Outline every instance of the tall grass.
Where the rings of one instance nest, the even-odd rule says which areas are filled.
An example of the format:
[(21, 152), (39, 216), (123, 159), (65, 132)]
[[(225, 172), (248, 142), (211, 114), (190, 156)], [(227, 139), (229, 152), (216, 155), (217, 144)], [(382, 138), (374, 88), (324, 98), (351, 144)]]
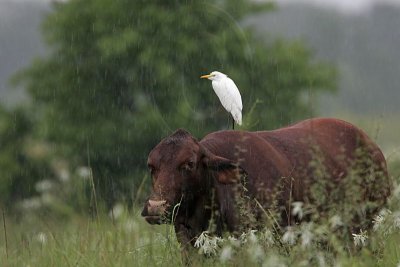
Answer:
[(9, 258), (6, 257), (6, 249), (4, 239), (4, 235), (0, 235), (0, 266), (176, 266), (180, 264), (180, 256), (178, 244), (170, 226), (150, 227), (136, 213), (132, 214), (125, 212), (116, 219), (116, 223), (112, 224), (112, 219), (104, 214), (97, 220), (79, 217), (75, 217), (63, 222), (58, 220), (35, 218), (27, 218), (22, 222), (16, 223), (11, 220), (7, 221), (9, 242), (8, 247)]
[[(7, 251), (3, 232), (0, 236), (0, 266), (181, 266), (179, 245), (176, 241), (172, 226), (167, 225), (157, 226), (151, 226), (144, 222), (137, 212), (129, 213), (125, 211), (118, 215), (114, 224), (109, 216), (103, 214), (98, 221), (91, 219), (76, 217), (64, 222), (56, 220), (37, 218), (26, 218), (19, 223), (7, 219), (8, 250)], [(368, 237), (364, 244), (349, 253), (339, 240), (334, 240), (334, 236), (328, 236), (330, 225), (322, 225), (302, 224), (286, 229), (282, 236), (276, 236), (272, 230), (266, 229), (262, 231), (249, 231), (238, 237), (225, 236), (213, 242), (208, 242), (215, 237), (205, 235), (203, 243), (198, 245), (198, 252), (203, 255), (205, 246), (214, 246), (214, 250), (206, 256), (194, 255), (194, 266), (354, 266), (397, 266), (400, 262), (400, 225), (396, 225), (394, 219), (399, 218), (396, 210), (386, 216), (377, 229), (367, 233)], [(331, 240), (331, 246), (324, 246), (323, 239)]]
[[(73, 216), (59, 216), (46, 209), (41, 211), (35, 209), (31, 212), (26, 211), (17, 217), (12, 216), (6, 212), (0, 237), (0, 266), (154, 266), (182, 266), (180, 248), (171, 225), (150, 226), (140, 216), (141, 207), (135, 206), (129, 211), (126, 206), (118, 203), (110, 213), (100, 209), (97, 217), (71, 215)], [(372, 228), (358, 230), (346, 236), (343, 230), (348, 219), (332, 213), (314, 220), (301, 220), (286, 228), (274, 229), (274, 213), (265, 209), (269, 223), (262, 229), (248, 229), (235, 236), (226, 234), (220, 238), (206, 232), (201, 235), (191, 255), (193, 266), (400, 266), (400, 187), (396, 185), (387, 206), (371, 220)], [(290, 212), (300, 217), (305, 216), (313, 211), (309, 203), (293, 202)], [(389, 162), (390, 170), (398, 184), (400, 175), (399, 162)], [(316, 187), (316, 194), (322, 193)]]

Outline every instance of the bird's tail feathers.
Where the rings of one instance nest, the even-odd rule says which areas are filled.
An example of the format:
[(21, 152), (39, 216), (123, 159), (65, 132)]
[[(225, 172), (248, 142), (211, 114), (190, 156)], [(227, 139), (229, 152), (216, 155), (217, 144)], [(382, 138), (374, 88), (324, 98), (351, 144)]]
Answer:
[(238, 125), (242, 125), (242, 116), (241, 111), (237, 110), (237, 111), (232, 112), (232, 117), (233, 115), (234, 120)]

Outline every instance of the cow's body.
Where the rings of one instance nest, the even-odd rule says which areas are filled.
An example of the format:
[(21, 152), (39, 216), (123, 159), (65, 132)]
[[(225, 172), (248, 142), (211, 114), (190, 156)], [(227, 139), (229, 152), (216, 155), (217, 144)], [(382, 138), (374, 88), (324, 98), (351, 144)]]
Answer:
[(146, 203), (143, 213), (149, 223), (161, 223), (160, 215), (173, 213), (173, 221), (179, 241), (184, 244), (194, 243), (196, 237), (210, 227), (209, 222), (212, 214), (216, 214), (213, 218), (217, 233), (225, 229), (232, 232), (239, 231), (245, 222), (239, 213), (236, 199), (239, 187), (246, 186), (246, 199), (253, 200), (264, 208), (257, 209), (256, 205), (250, 205), (252, 215), (257, 221), (261, 218), (262, 213), (272, 205), (272, 196), (276, 196), (282, 211), (282, 224), (291, 224), (290, 204), (296, 201), (309, 202), (314, 201), (309, 189), (315, 182), (316, 162), (319, 162), (324, 172), (324, 177), (334, 184), (339, 184), (357, 162), (361, 161), (361, 167), (369, 170), (369, 174), (377, 175), (371, 182), (379, 185), (379, 190), (372, 191), (366, 189), (364, 196), (365, 201), (373, 201), (382, 207), (390, 193), (390, 183), (387, 172), (385, 159), (379, 148), (358, 128), (341, 120), (320, 118), (307, 120), (291, 126), (272, 131), (247, 132), (241, 131), (221, 131), (209, 134), (198, 142), (187, 133), (180, 130), (160, 143), (149, 155), (149, 163), (154, 177), (153, 190), (150, 200), (152, 204)]

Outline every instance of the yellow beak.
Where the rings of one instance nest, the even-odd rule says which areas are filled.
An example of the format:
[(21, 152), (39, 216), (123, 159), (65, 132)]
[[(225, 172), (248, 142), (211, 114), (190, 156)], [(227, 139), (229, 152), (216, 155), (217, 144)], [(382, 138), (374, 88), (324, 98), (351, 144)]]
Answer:
[(199, 78), (208, 78), (212, 76), (209, 74), (207, 75), (203, 75)]

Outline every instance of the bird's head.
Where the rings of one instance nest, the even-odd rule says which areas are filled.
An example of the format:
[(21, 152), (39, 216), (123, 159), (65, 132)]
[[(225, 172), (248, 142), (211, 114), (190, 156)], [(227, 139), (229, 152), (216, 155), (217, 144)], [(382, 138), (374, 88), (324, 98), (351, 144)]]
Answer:
[(217, 71), (214, 71), (210, 73), (211, 74), (201, 76), (200, 78), (206, 78), (210, 80), (220, 80), (227, 77), (227, 75)]

